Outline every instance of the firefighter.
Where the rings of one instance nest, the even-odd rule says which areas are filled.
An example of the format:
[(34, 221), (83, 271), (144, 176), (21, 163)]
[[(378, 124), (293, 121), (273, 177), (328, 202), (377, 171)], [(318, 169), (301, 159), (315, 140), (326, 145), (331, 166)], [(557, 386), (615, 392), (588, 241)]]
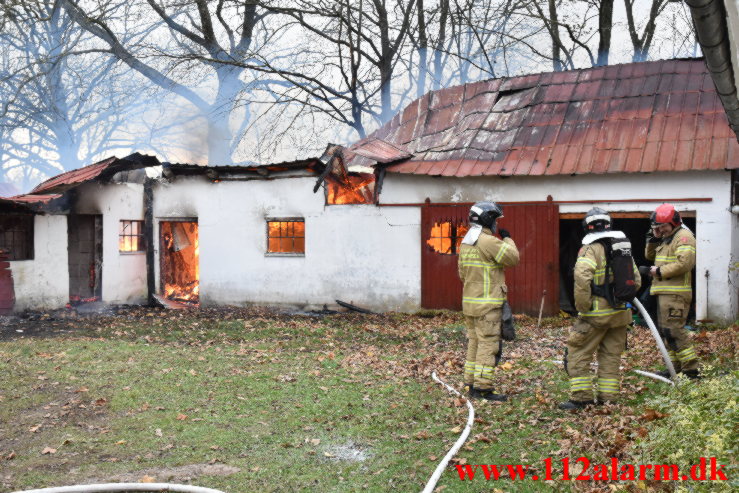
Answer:
[[(658, 326), (669, 355), (676, 372), (680, 372), (690, 378), (698, 378), (698, 360), (695, 348), (692, 343), (685, 326), (692, 297), (691, 272), (695, 264), (696, 246), (695, 236), (684, 226), (680, 215), (671, 204), (662, 204), (650, 215), (651, 227), (647, 234), (647, 240), (645, 257), (654, 263), (649, 273), (652, 278), (650, 293), (658, 298)], [(663, 376), (670, 377), (669, 371), (658, 372)]]
[[(596, 404), (593, 394), (593, 385), (590, 366), (595, 352), (597, 356), (597, 403), (613, 402), (618, 398), (620, 387), (620, 359), (626, 345), (627, 329), (632, 319), (631, 309), (612, 300), (613, 307), (606, 298), (614, 299), (604, 291), (614, 282), (613, 271), (609, 272), (608, 284), (606, 284), (606, 248), (602, 242), (610, 241), (615, 249), (619, 239), (628, 242), (623, 232), (611, 230), (611, 219), (607, 212), (597, 207), (588, 211), (583, 221), (583, 226), (586, 232), (574, 267), (574, 298), (578, 316), (573, 326), (569, 329), (565, 357), (565, 369), (569, 375), (570, 389), (570, 399), (560, 404), (559, 409), (573, 410)], [(631, 258), (634, 292), (639, 289), (641, 282), (636, 265)], [(630, 257), (630, 243), (628, 249)]]
[(459, 275), (463, 285), (463, 296), (462, 303), (467, 329), (468, 343), (464, 374), (464, 381), (469, 397), (480, 398), (491, 401), (507, 401), (507, 395), (494, 393), (492, 387), (492, 376), (496, 355), (500, 350), (502, 307), (506, 299), (507, 287), (505, 283), (504, 268), (516, 265), (519, 260), (519, 253), (515, 244), (508, 231), (502, 228), (499, 232), (501, 239), (495, 236), (497, 219), (503, 217), (502, 207), (492, 202), (477, 202), (471, 208), (469, 214), (470, 228), (462, 241), (458, 262)]

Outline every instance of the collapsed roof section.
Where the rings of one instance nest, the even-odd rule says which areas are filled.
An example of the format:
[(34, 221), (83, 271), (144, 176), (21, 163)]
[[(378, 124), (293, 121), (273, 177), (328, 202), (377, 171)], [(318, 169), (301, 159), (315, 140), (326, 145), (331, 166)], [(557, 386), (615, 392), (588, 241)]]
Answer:
[(50, 212), (66, 212), (69, 208), (67, 192), (83, 184), (92, 182), (107, 183), (142, 183), (146, 177), (146, 169), (162, 165), (161, 176), (167, 180), (174, 180), (179, 176), (204, 176), (213, 182), (282, 179), (296, 177), (317, 177), (314, 193), (324, 186), (327, 204), (346, 204), (371, 203), (374, 199), (374, 174), (349, 172), (342, 155), (343, 147), (330, 144), (321, 157), (261, 165), (206, 166), (202, 165), (159, 162), (156, 157), (135, 153), (123, 158), (111, 157), (97, 163), (50, 178), (33, 189), (31, 193), (7, 198), (0, 198), (0, 212), (25, 212), (29, 213)]
[(324, 165), (319, 158), (309, 158), (305, 159), (262, 165), (218, 165), (210, 166), (193, 164), (173, 163), (163, 163), (163, 178), (172, 180), (179, 176), (205, 176), (214, 182), (225, 181), (238, 181), (257, 180), (309, 176), (313, 176), (323, 171)]
[(174, 181), (179, 176), (204, 176), (213, 182), (265, 180), (306, 177), (317, 177), (313, 189), (314, 194), (324, 187), (326, 203), (330, 205), (345, 204), (359, 204), (374, 203), (374, 173), (360, 173), (348, 171), (344, 157), (345, 150), (341, 145), (329, 144), (321, 156), (292, 161), (260, 165), (207, 166), (191, 164), (163, 163), (163, 178)]
[(413, 102), (377, 131), (352, 146), (353, 155), (347, 154), (348, 166), (376, 166), (389, 172), (438, 176), (490, 176), (588, 174), (731, 169), (739, 168), (739, 146), (728, 122), (710, 75), (702, 58), (634, 63), (482, 81), (431, 92)]

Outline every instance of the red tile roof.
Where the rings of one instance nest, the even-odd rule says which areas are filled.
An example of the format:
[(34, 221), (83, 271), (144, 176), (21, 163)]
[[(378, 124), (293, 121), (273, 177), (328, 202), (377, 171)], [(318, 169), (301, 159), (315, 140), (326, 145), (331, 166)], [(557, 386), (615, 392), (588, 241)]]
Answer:
[[(587, 174), (724, 169), (739, 169), (739, 145), (731, 129), (703, 59), (687, 59), (636, 63), (477, 82), (432, 92), (413, 102), (386, 124), (367, 138), (356, 143), (350, 149), (363, 149), (377, 142), (411, 152), (412, 156), (386, 168), (390, 172), (447, 176)], [(351, 156), (351, 165), (371, 165), (385, 162), (375, 155)]]
[(411, 157), (411, 153), (401, 147), (379, 139), (370, 139), (363, 140), (348, 149), (355, 154), (365, 157), (380, 163), (388, 163)]
[(50, 201), (61, 197), (61, 194), (50, 194), (46, 195), (30, 194), (20, 195), (9, 198), (4, 200), (21, 203), (45, 203)]
[(63, 173), (49, 179), (35, 187), (30, 194), (38, 194), (42, 192), (62, 192), (72, 187), (105, 175), (111, 176), (119, 171), (137, 169), (157, 165), (161, 163), (154, 157), (135, 153), (123, 158), (111, 157), (97, 163)]
[(78, 184), (96, 178), (112, 164), (119, 159), (115, 157), (110, 157), (100, 162), (60, 174), (49, 179), (43, 182), (34, 188), (31, 193), (36, 194), (45, 191), (54, 189), (60, 186)]

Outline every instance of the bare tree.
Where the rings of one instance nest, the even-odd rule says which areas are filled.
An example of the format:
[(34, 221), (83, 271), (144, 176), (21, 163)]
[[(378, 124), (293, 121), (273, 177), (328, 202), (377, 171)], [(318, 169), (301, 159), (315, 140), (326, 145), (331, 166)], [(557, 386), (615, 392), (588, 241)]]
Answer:
[[(253, 76), (246, 68), (256, 60), (255, 53), (275, 42), (280, 29), (262, 29), (268, 13), (262, 9), (258, 1), (219, 0), (214, 2), (206, 0), (146, 0), (130, 5), (126, 2), (115, 0), (104, 1), (96, 10), (88, 10), (78, 0), (62, 0), (73, 19), (84, 29), (98, 38), (106, 46), (105, 50), (158, 86), (174, 93), (191, 103), (207, 121), (207, 142), (209, 163), (225, 164), (232, 162), (232, 155), (239, 140), (234, 134), (233, 128), (244, 128), (244, 121), (231, 122), (239, 117), (238, 107), (241, 95), (267, 86), (268, 82)], [(156, 18), (152, 25), (160, 26), (149, 39), (124, 39), (126, 20)], [(213, 91), (211, 98), (204, 95), (203, 85)], [(249, 116), (249, 112), (241, 112), (241, 118)], [(124, 21), (118, 20), (115, 16), (124, 16)]]
[(635, 16), (635, 4), (636, 0), (624, 0), (628, 25), (629, 34), (633, 45), (634, 51), (632, 60), (636, 62), (647, 60), (652, 43), (655, 35), (657, 24), (657, 18), (662, 13), (670, 0), (652, 0), (650, 9), (640, 35)]
[(387, 121), (392, 115), (395, 109), (393, 104), (392, 89), (396, 66), (405, 52), (407, 36), (412, 24), (415, 1), (397, 0), (390, 5), (384, 0), (293, 0), (288, 2), (269, 2), (269, 10), (291, 17), (301, 28), (328, 43), (327, 48), (332, 50), (331, 55), (342, 57), (341, 50), (347, 52), (356, 65), (368, 64), (379, 78), (380, 107), (379, 116), (381, 122)]
[(124, 127), (134, 108), (141, 109), (143, 101), (133, 104), (142, 94), (131, 77), (123, 77), (116, 67), (116, 60), (85, 49), (84, 33), (64, 13), (57, 0), (22, 1), (4, 12), (5, 28), (0, 35), (0, 43), (3, 47), (0, 69), (0, 124), (2, 128), (3, 167), (6, 172), (21, 178), (23, 188), (42, 177), (77, 168), (93, 159), (120, 147), (129, 148), (133, 141), (119, 133)]

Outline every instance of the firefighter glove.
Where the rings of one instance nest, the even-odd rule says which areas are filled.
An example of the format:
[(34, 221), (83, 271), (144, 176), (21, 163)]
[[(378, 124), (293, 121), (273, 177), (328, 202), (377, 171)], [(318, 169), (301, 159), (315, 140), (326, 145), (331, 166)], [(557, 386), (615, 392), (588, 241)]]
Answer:
[(508, 230), (504, 229), (500, 229), (499, 232), (500, 236), (504, 239), (506, 238), (510, 238), (511, 236)]
[(653, 231), (650, 227), (646, 235), (646, 242), (649, 243), (657, 243), (661, 242), (661, 238), (658, 238), (654, 236)]

